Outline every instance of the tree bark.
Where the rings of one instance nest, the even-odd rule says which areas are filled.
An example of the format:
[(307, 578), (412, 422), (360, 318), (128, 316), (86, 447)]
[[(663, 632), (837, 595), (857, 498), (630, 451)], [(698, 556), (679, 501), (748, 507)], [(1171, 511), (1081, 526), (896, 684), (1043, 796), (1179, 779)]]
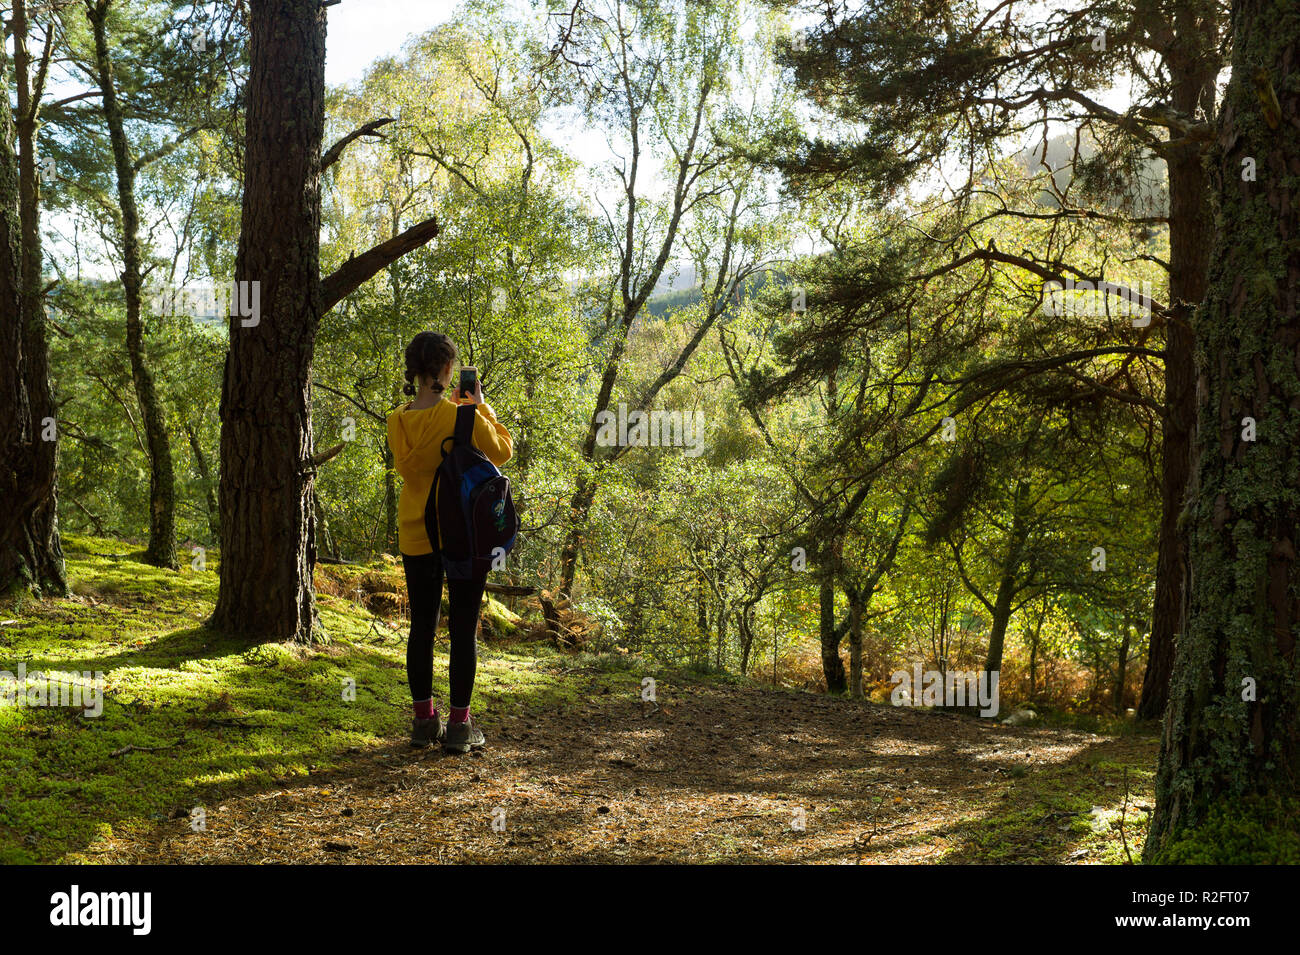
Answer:
[(100, 0), (86, 9), (94, 36), (97, 76), (101, 91), (101, 110), (108, 128), (115, 169), (122, 228), (123, 271), (120, 277), (124, 292), (126, 317), (126, 342), (134, 387), (140, 407), (149, 454), (150, 484), (149, 540), (145, 555), (145, 561), (156, 566), (173, 568), (177, 566), (175, 539), (175, 489), (173, 459), (165, 414), (145, 355), (141, 314), (142, 268), (139, 234), (139, 217), (135, 194), (136, 171), (131, 158), (115, 84), (106, 32), (106, 22), (110, 0)]
[(702, 578), (697, 578), (696, 600), (697, 620), (697, 628), (701, 634), (707, 634), (709, 628), (709, 624), (706, 597), (706, 584)]
[(839, 651), (840, 636), (837, 630), (834, 614), (835, 580), (833, 570), (823, 569), (819, 587), (819, 615), (820, 637), (823, 671), (828, 693), (843, 693), (847, 687), (846, 675)]
[(244, 318), (232, 315), (220, 410), (222, 423), (220, 493), (223, 546), (218, 600), (210, 625), (222, 631), (263, 638), (309, 640), (317, 625), (311, 574), (316, 559), (310, 371), (322, 301), (319, 272), (320, 162), (324, 117), (324, 71), (326, 14), (317, 0), (252, 0), (250, 14), (250, 70), (247, 91), (245, 179), (235, 277), (241, 298), (258, 283), (259, 316), (256, 325), (243, 326)]
[(853, 699), (863, 699), (862, 627), (863, 595), (857, 587), (845, 587), (849, 603), (849, 649), (850, 663), (849, 680), (850, 694)]
[[(18, 115), (12, 115), (7, 92), (0, 107), (0, 594), (23, 588), (40, 595), (64, 595), (68, 589), (57, 519), (57, 440), (56, 411), (49, 385), (43, 300), (35, 139), (39, 90), (33, 94), (28, 70), (26, 0), (14, 0), (12, 15)], [(7, 54), (0, 48), (0, 86), (9, 89)]]
[[(391, 447), (385, 439), (382, 443), (382, 460), (384, 471), (384, 534), (383, 551), (395, 555), (399, 552), (398, 529), (398, 490), (396, 484), (395, 462)], [(402, 317), (405, 311), (405, 292), (400, 265), (395, 261), (387, 267), (390, 288), (392, 293), (392, 326), (395, 330), (401, 327)], [(395, 201), (391, 207), (391, 237), (395, 238), (400, 235), (400, 212)], [(399, 393), (394, 396), (394, 404), (403, 403), (403, 398)]]
[[(1189, 595), (1186, 633), (1177, 645), (1156, 784), (1156, 804), (1145, 852), (1155, 862), (1182, 836), (1206, 821), (1213, 808), (1244, 814), (1250, 796), (1295, 798), (1300, 751), (1300, 713), (1295, 676), (1295, 646), (1300, 627), (1300, 567), (1296, 550), (1300, 529), (1300, 386), (1294, 361), (1300, 339), (1300, 206), (1295, 203), (1294, 178), (1300, 166), (1300, 91), (1284, 81), (1300, 68), (1300, 24), (1287, 5), (1270, 0), (1234, 0), (1233, 11), (1234, 65), (1222, 108), (1213, 171), (1221, 230), (1214, 248), (1207, 299), (1195, 315), (1198, 419), (1195, 440), (1197, 463), (1189, 496)], [(1256, 421), (1256, 441), (1242, 433), (1245, 416)], [(1247, 178), (1243, 160), (1254, 160), (1255, 177)]]
[(1037, 661), (1039, 646), (1039, 631), (1035, 630), (1031, 640), (1029, 667), (1030, 677), (1030, 692), (1029, 696), (1031, 701), (1036, 700), (1037, 690)]
[(737, 625), (741, 640), (741, 651), (740, 672), (741, 676), (747, 676), (749, 668), (754, 638), (753, 613), (754, 609), (752, 604), (744, 607), (737, 613)]
[[(1162, 421), (1161, 514), (1151, 638), (1138, 713), (1141, 719), (1158, 719), (1164, 712), (1177, 639), (1183, 628), (1183, 582), (1186, 576), (1187, 542), (1180, 525), (1191, 468), (1191, 435), (1195, 419), (1194, 337), (1191, 326), (1192, 311), (1205, 297), (1214, 231), (1201, 144), (1171, 147), (1166, 156), (1169, 188), (1169, 303), (1164, 366), (1165, 412)], [(1171, 106), (1183, 115), (1194, 116), (1198, 109), (1212, 116), (1219, 59), (1216, 49), (1220, 29), (1213, 3), (1193, 10), (1182, 3), (1174, 19), (1174, 45), (1163, 58), (1172, 78)]]

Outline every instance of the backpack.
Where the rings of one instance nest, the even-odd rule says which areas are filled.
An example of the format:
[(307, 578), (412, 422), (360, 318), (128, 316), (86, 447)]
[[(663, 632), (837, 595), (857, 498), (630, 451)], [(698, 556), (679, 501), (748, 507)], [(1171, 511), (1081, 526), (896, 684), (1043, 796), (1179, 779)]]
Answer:
[[(425, 523), (431, 543), (440, 549), (443, 567), (448, 580), (484, 579), (492, 568), (493, 560), (512, 550), (520, 524), (511, 497), (509, 479), (472, 443), (476, 415), (475, 404), (465, 404), (457, 409), (454, 434), (443, 442), (443, 458), (437, 470), (425, 510)], [(447, 441), (454, 442), (449, 451), (446, 446)]]

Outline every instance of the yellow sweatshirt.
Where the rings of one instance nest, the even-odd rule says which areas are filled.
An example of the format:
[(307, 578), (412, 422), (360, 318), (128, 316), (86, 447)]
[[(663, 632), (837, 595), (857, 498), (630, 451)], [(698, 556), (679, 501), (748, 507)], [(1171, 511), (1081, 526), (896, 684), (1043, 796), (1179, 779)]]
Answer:
[[(428, 554), (434, 551), (425, 527), (424, 514), (436, 471), (442, 460), (443, 440), (453, 436), (458, 405), (445, 397), (435, 406), (412, 410), (407, 403), (387, 416), (387, 436), (397, 472), (404, 480), (398, 503), (398, 542), (401, 553), (411, 557)], [(512, 456), (512, 438), (487, 405), (478, 404), (473, 439), (474, 446), (499, 468)]]

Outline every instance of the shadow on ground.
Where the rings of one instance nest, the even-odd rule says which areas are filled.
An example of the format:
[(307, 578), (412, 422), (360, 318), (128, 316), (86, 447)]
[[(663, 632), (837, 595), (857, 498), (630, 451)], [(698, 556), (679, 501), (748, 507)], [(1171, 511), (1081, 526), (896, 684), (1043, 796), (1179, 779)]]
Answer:
[(585, 674), (582, 698), (556, 706), (528, 706), (519, 715), (483, 716), (492, 747), (473, 757), (448, 757), (434, 751), (410, 751), (399, 741), (358, 754), (353, 764), (288, 785), (244, 793), (207, 812), (207, 831), (192, 832), (186, 820), (170, 821), (101, 845), (104, 861), (161, 862), (832, 862), (1115, 862), (1124, 859), (1116, 823), (1126, 765), (1131, 786), (1123, 836), (1137, 852), (1146, 817), (1134, 804), (1148, 804), (1152, 742), (1108, 739), (1064, 731), (1003, 728), (972, 719), (756, 688), (659, 677), (659, 706), (642, 707), (634, 682), (611, 686), (603, 672)]

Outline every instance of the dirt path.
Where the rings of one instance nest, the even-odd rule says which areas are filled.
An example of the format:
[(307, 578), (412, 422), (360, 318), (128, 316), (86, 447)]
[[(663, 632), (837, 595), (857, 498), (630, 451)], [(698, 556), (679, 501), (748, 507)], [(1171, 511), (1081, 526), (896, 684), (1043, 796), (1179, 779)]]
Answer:
[[(1089, 804), (1118, 816), (1122, 769), (1154, 766), (1154, 744), (1150, 739), (1098, 737), (1088, 733), (998, 726), (986, 720), (709, 682), (659, 687), (659, 708), (611, 688), (594, 673), (579, 676), (586, 690), (581, 703), (510, 717), (483, 716), (490, 748), (467, 758), (445, 756), (438, 750), (412, 751), (402, 738), (385, 747), (357, 753), (352, 764), (282, 788), (248, 792), (207, 807), (207, 831), (193, 832), (182, 817), (133, 834), (119, 832), (95, 848), (95, 857), (106, 862), (223, 863), (298, 862), (417, 863), (440, 862), (857, 862), (1114, 861), (1121, 839), (1108, 816), (1089, 815)], [(1123, 834), (1131, 847), (1141, 845), (1150, 784), (1133, 775)]]

